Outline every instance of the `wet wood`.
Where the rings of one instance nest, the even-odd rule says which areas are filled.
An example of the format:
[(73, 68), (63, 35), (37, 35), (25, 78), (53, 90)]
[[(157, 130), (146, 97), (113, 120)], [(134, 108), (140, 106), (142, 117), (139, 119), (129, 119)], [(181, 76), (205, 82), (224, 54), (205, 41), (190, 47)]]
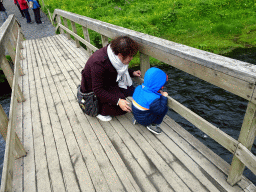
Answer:
[[(67, 19), (65, 18), (63, 18), (64, 24), (66, 28), (70, 28), (68, 26)], [(67, 31), (67, 36), (70, 41), (71, 37), (69, 33)]]
[[(256, 134), (256, 116), (255, 118), (256, 112), (256, 104), (249, 102), (247, 108), (240, 134), (238, 140), (239, 144), (240, 143), (248, 149), (251, 150)], [(236, 183), (241, 180), (242, 174), (244, 170), (245, 166), (245, 165), (241, 162), (245, 160), (243, 159), (240, 160), (241, 156), (239, 155), (238, 156), (234, 156), (232, 161), (231, 166), (230, 172), (228, 177), (228, 181), (232, 186)], [(241, 154), (241, 146), (239, 151), (239, 149), (237, 149), (238, 155), (240, 151)], [(247, 166), (252, 166), (250, 162)], [(252, 155), (248, 154), (246, 155), (249, 157)]]
[[(77, 30), (75, 24), (75, 22), (71, 21), (71, 24), (73, 33), (77, 34)], [(75, 38), (76, 46), (79, 47), (80, 47), (80, 45), (79, 40)]]
[[(87, 27), (82, 26), (84, 38), (86, 41), (90, 43), (90, 41), (89, 32)], [(89, 54), (90, 55), (92, 55), (92, 51), (88, 46), (86, 47)]]
[(214, 153), (207, 148), (207, 152), (197, 151), (205, 147), (202, 143), (194, 141), (192, 136), (170, 118), (166, 117), (162, 126), (164, 132), (157, 136), (149, 132), (145, 127), (131, 124), (132, 113), (115, 118), (109, 122), (102, 122), (95, 118), (84, 115), (78, 105), (76, 99), (77, 88), (81, 80), (81, 72), (88, 58), (87, 53), (78, 48), (62, 34), (37, 40), (28, 40), (24, 42), (26, 59), (21, 62), (26, 74), (21, 77), (24, 85), (24, 95), (28, 95), (29, 100), (23, 103), (23, 117), (24, 145), (30, 149), (28, 155), (24, 159), (24, 169), (20, 169), (20, 174), (15, 177), (23, 178), (20, 187), (21, 191), (49, 190), (56, 191), (164, 191), (247, 191), (252, 183), (243, 177), (244, 187), (237, 184), (232, 187), (226, 181), (226, 175), (216, 164), (224, 162), (220, 157), (216, 163)]

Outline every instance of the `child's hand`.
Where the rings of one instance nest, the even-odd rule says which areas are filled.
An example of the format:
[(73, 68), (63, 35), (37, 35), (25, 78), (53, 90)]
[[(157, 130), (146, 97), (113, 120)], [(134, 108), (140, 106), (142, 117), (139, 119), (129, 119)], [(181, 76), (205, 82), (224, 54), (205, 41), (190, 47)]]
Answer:
[(168, 93), (167, 92), (163, 92), (161, 89), (160, 92), (161, 95), (166, 97), (167, 95), (168, 97)]

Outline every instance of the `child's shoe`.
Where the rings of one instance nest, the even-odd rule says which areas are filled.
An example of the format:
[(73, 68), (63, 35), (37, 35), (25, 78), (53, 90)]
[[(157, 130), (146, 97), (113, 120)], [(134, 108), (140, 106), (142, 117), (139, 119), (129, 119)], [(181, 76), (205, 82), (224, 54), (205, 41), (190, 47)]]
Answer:
[(152, 132), (156, 134), (160, 134), (162, 131), (162, 129), (158, 126), (160, 125), (155, 124), (151, 124), (147, 126), (147, 129)]
[(104, 116), (100, 114), (99, 114), (96, 116), (99, 120), (104, 121), (108, 121), (112, 120), (112, 117), (110, 116)]

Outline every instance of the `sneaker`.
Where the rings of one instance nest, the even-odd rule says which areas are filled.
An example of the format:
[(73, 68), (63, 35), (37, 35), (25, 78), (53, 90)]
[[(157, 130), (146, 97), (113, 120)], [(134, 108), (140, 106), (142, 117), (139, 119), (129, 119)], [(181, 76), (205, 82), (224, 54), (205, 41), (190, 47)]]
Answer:
[(99, 120), (104, 121), (108, 121), (112, 120), (112, 117), (110, 116), (104, 116), (100, 114), (99, 114), (96, 116)]
[(160, 125), (155, 124), (151, 124), (147, 126), (147, 129), (152, 132), (156, 134), (160, 134), (162, 131), (162, 129), (158, 126)]

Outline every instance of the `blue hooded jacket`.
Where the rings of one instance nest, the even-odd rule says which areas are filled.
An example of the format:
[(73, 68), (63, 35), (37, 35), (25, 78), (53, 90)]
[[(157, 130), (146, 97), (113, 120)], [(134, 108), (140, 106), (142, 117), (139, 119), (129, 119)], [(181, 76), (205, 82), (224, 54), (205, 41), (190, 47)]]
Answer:
[(141, 124), (146, 126), (152, 123), (157, 116), (161, 116), (167, 109), (167, 97), (162, 96), (158, 91), (165, 85), (167, 77), (166, 73), (159, 69), (155, 67), (152, 67), (145, 73), (144, 82), (143, 84), (138, 86), (135, 90), (133, 96), (133, 102), (132, 108), (135, 119)]

